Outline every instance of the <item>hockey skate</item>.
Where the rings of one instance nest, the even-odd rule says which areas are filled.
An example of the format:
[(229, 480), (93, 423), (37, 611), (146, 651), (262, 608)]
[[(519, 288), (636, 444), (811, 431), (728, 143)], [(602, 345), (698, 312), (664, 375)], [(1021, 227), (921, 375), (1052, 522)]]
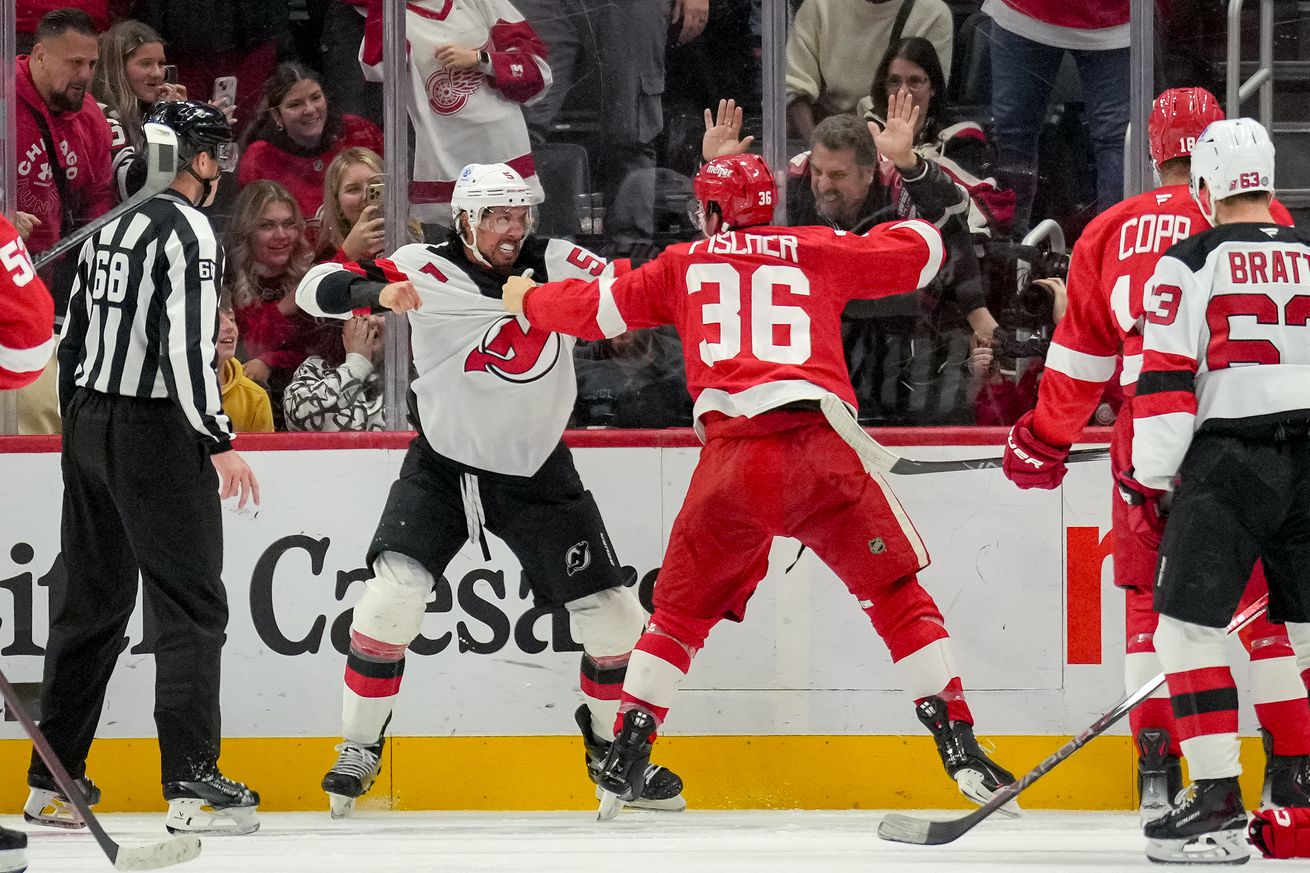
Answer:
[(380, 771), (381, 759), (385, 738), (381, 738), (375, 744), (367, 745), (346, 740), (334, 747), (338, 753), (338, 760), (323, 778), (321, 786), (329, 796), (330, 814), (333, 819), (345, 818), (353, 812), (356, 800), (370, 789)]
[(28, 843), (26, 834), (16, 830), (0, 827), (0, 873), (22, 873), (27, 869), (26, 848)]
[[(68, 802), (52, 778), (48, 776), (29, 776), (28, 782), (30, 790), (23, 814), (26, 821), (44, 826), (68, 829), (79, 829), (86, 826), (78, 812)], [(94, 806), (100, 802), (100, 789), (86, 776), (74, 780), (82, 790), (88, 806)]]
[(169, 833), (216, 834), (242, 835), (252, 833), (259, 828), (258, 810), (259, 795), (244, 784), (226, 778), (216, 771), (198, 780), (171, 782), (164, 784), (164, 796), (169, 805), (165, 824)]
[(1241, 864), (1249, 860), (1250, 850), (1246, 837), (1247, 820), (1237, 777), (1211, 780), (1198, 780), (1181, 793), (1174, 808), (1160, 818), (1145, 825), (1144, 832), (1147, 839), (1146, 857), (1157, 863), (1200, 864)]
[[(650, 764), (646, 768), (640, 794), (626, 805), (636, 808), (665, 811), (683, 811), (687, 805), (682, 795), (682, 780), (675, 773), (661, 766)], [(604, 792), (599, 785), (600, 774), (611, 744), (596, 737), (592, 731), (590, 710), (584, 703), (575, 711), (575, 719), (584, 739), (588, 775), (592, 782), (597, 784), (596, 794), (597, 800), (602, 800)]]
[(656, 728), (654, 716), (645, 710), (634, 708), (625, 713), (622, 729), (609, 748), (598, 775), (598, 786), (602, 790), (597, 818), (599, 822), (611, 820), (620, 812), (624, 804), (633, 802), (642, 792), (650, 765), (651, 737)]
[(1182, 792), (1181, 762), (1179, 758), (1168, 754), (1171, 739), (1168, 731), (1161, 729), (1142, 729), (1135, 738), (1138, 753), (1137, 770), (1138, 788), (1140, 797), (1139, 820), (1143, 826), (1165, 815), (1172, 807), (1172, 800)]
[[(943, 764), (949, 776), (955, 780), (961, 793), (979, 805), (985, 804), (999, 787), (1015, 782), (1012, 774), (989, 759), (974, 736), (972, 725), (965, 722), (948, 720), (946, 703), (940, 697), (929, 697), (916, 707), (917, 716), (933, 735)], [(1012, 799), (997, 811), (1012, 817), (1020, 816), (1022, 810)]]
[(1263, 808), (1284, 807), (1310, 807), (1310, 756), (1273, 755), (1273, 739), (1267, 730), (1261, 729), (1263, 744), (1266, 760), (1261, 804)]

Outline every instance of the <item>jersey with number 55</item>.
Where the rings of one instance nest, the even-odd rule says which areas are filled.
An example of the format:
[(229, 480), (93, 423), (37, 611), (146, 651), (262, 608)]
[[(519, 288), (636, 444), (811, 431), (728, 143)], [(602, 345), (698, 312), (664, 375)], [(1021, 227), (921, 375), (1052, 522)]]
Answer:
[(815, 400), (833, 392), (854, 409), (854, 397), (844, 357), (840, 328), (841, 312), (851, 298), (877, 298), (920, 289), (935, 277), (945, 257), (939, 231), (927, 221), (913, 220), (878, 225), (862, 236), (818, 227), (753, 227), (667, 248), (658, 258), (634, 271), (626, 260), (613, 263), (599, 278), (551, 283), (530, 290), (525, 300), (525, 313), (532, 326), (591, 339), (615, 336), (632, 329), (672, 323), (681, 335), (697, 430), (703, 435), (703, 417), (710, 412), (749, 417), (796, 401)]
[(8, 220), (0, 215), (0, 390), (21, 388), (35, 380), (44, 369), (53, 351), (54, 305), (46, 287), (35, 271), (26, 248), (18, 232)]
[(1310, 421), (1310, 237), (1296, 229), (1273, 224), (1245, 223), (1222, 225), (1174, 246), (1160, 261), (1146, 289), (1143, 366), (1134, 403), (1133, 461), (1137, 480), (1152, 488), (1169, 489), (1196, 431), (1215, 431), (1256, 438), (1282, 421)]

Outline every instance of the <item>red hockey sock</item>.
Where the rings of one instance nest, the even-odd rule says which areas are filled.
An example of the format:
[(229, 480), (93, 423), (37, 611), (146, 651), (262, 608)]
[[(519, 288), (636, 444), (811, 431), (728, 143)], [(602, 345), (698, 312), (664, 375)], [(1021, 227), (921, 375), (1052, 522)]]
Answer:
[[(945, 702), (947, 709), (948, 720), (963, 722), (972, 725), (974, 721), (967, 703), (965, 699), (961, 679), (957, 677), (952, 677), (943, 689), (934, 695)], [(927, 697), (915, 699), (916, 706), (922, 703)]]
[(695, 650), (670, 636), (652, 624), (643, 634), (630, 656), (614, 726), (615, 736), (621, 730), (623, 714), (635, 707), (640, 707), (654, 715), (658, 727), (666, 717), (674, 694), (689, 669)]

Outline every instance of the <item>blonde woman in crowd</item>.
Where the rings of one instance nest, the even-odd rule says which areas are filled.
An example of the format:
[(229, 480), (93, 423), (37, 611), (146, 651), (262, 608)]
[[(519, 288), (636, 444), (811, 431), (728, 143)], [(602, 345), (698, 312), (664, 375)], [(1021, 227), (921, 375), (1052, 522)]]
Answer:
[(330, 261), (345, 262), (374, 257), (383, 249), (385, 233), (381, 198), (370, 204), (370, 186), (382, 185), (382, 160), (376, 153), (365, 147), (352, 147), (344, 150), (333, 159), (326, 172), (318, 240), (317, 262)]
[(260, 180), (244, 187), (238, 196), (228, 234), (226, 280), (246, 356), (245, 375), (267, 387), (272, 398), (275, 425), (281, 429), (281, 398), (295, 370), (312, 354), (328, 357), (340, 356), (341, 334), (338, 321), (316, 319), (304, 313), (295, 302), (295, 289), (313, 261), (312, 252), (298, 204), (289, 191), (274, 181)]

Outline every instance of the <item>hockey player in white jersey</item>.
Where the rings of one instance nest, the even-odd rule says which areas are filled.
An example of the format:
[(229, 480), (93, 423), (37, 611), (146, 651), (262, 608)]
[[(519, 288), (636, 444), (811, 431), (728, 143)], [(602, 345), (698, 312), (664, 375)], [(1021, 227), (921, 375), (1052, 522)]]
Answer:
[[(504, 164), (472, 165), (461, 172), (451, 202), (454, 224), (446, 242), (404, 245), (390, 259), (315, 266), (297, 290), (297, 303), (309, 314), (344, 318), (359, 307), (409, 313), (416, 376), (410, 390), (410, 412), (418, 427), (366, 557), (374, 574), (354, 610), (343, 694), (343, 737), (337, 762), (322, 780), (335, 817), (347, 815), (378, 774), (384, 733), (403, 674), (406, 648), (418, 634), (433, 582), (467, 540), (479, 544), (488, 560), (484, 529), (503, 539), (521, 563), (538, 606), (565, 606), (573, 634), (583, 647), (580, 684), (585, 702), (575, 713), (586, 747), (588, 772), (593, 782), (608, 751), (629, 656), (647, 618), (621, 569), (591, 493), (583, 487), (562, 434), (576, 395), (572, 338), (532, 328), (523, 317), (507, 316), (499, 300), (505, 277), (529, 271), (542, 279), (593, 278), (604, 270), (603, 260), (568, 241), (532, 237), (537, 196), (520, 175)], [(651, 766), (635, 807), (682, 809), (681, 780), (668, 769)]]
[(1171, 812), (1145, 826), (1148, 858), (1163, 863), (1243, 863), (1248, 859), (1247, 820), (1239, 786), (1237, 690), (1227, 662), (1225, 632), (1257, 559), (1262, 561), (1268, 582), (1270, 621), (1285, 624), (1303, 679), (1310, 668), (1310, 236), (1276, 223), (1269, 209), (1274, 182), (1274, 148), (1265, 129), (1249, 118), (1211, 122), (1192, 150), (1190, 186), (1201, 212), (1216, 227), (1169, 248), (1146, 287), (1143, 367), (1135, 393), (1131, 475), (1120, 480), (1126, 499), (1146, 503), (1153, 513), (1173, 494), (1156, 570), (1154, 605), (1161, 616), (1154, 643), (1167, 678), (1173, 712), (1193, 783)]

